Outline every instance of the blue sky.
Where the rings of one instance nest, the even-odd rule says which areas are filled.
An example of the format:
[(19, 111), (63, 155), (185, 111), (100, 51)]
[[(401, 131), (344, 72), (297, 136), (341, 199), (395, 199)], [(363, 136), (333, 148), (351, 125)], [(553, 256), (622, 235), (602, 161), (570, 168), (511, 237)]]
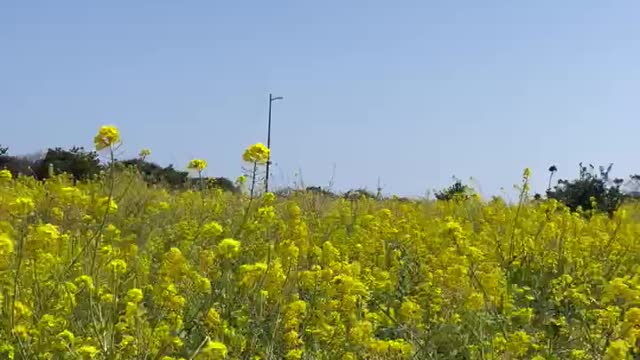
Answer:
[(636, 1), (331, 1), (59, 1), (0, 1), (0, 144), (9, 145), (13, 154), (29, 153), (53, 146), (91, 145), (92, 137), (101, 124), (116, 124), (122, 131), (125, 155), (135, 155), (143, 146), (152, 149), (154, 162), (183, 168), (191, 157), (203, 157), (211, 164), (207, 174), (235, 178), (241, 171), (241, 153), (248, 144), (266, 140), (267, 99), (269, 91), (286, 98), (273, 106), (274, 179), (280, 186), (293, 182), (301, 168), (305, 184), (326, 186), (335, 170), (335, 188), (375, 187), (379, 177), (387, 194), (416, 195), (450, 184), (452, 175), (467, 181), (471, 176), (484, 195), (497, 194), (519, 182), (523, 167), (532, 167), (535, 190), (545, 189), (548, 165), (557, 164), (560, 178), (577, 176), (577, 162), (615, 163), (614, 171), (619, 177), (640, 171), (635, 147), (640, 128), (640, 3)]

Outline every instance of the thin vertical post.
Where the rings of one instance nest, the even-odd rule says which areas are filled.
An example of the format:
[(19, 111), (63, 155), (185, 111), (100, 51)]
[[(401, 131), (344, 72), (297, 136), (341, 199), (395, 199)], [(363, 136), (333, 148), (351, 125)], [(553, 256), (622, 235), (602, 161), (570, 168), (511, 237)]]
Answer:
[(269, 99), (268, 122), (268, 130), (267, 143), (267, 147), (269, 150), (269, 154), (266, 165), (265, 186), (265, 192), (269, 192), (269, 182), (270, 168), (271, 160), (270, 162), (271, 150), (271, 113), (273, 98), (271, 92), (269, 95)]

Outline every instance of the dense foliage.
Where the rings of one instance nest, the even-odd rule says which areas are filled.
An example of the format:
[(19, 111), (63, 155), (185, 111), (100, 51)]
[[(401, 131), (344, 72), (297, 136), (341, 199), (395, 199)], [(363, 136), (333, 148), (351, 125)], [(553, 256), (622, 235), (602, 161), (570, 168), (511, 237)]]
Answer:
[[(613, 164), (611, 164), (607, 167), (600, 167), (597, 173), (593, 165), (585, 166), (580, 163), (579, 170), (579, 177), (574, 180), (564, 180), (560, 179), (555, 187), (547, 191), (547, 197), (560, 201), (574, 211), (580, 208), (584, 210), (591, 210), (596, 209), (607, 213), (611, 215), (617, 210), (627, 196), (620, 190), (625, 180), (619, 179), (615, 179), (611, 180), (609, 175), (611, 171)], [(556, 171), (555, 167), (550, 168), (551, 176)]]
[[(0, 169), (5, 169), (11, 172), (12, 176), (25, 175), (34, 177), (40, 180), (46, 179), (53, 175), (66, 174), (71, 175), (74, 182), (92, 179), (105, 170), (105, 166), (100, 161), (99, 153), (92, 151), (88, 151), (81, 147), (73, 147), (68, 150), (60, 148), (50, 148), (42, 158), (14, 156), (8, 155), (8, 148), (0, 146)], [(177, 170), (171, 165), (163, 167), (146, 159), (146, 155), (126, 160), (116, 161), (119, 167), (133, 167), (142, 174), (144, 181), (150, 184), (159, 185), (174, 189), (184, 189), (193, 186), (193, 179), (189, 179), (189, 172)], [(236, 192), (239, 190), (232, 181), (223, 177), (204, 178), (208, 186), (214, 188), (219, 188), (226, 191)]]
[[(512, 206), (497, 199), (486, 202), (475, 196), (444, 201), (381, 200), (367, 196), (335, 197), (312, 191), (293, 193), (282, 199), (270, 193), (251, 196), (261, 158), (248, 158), (254, 165), (248, 184), (238, 180), (239, 195), (203, 186), (180, 191), (149, 184), (136, 166), (115, 166), (113, 160), (95, 179), (74, 183), (72, 177), (58, 174), (44, 181), (0, 171), (0, 358), (7, 359), (451, 359), (627, 359), (640, 357), (640, 208), (631, 202), (610, 214), (578, 209), (574, 212), (554, 199), (530, 202), (528, 191), (529, 170), (524, 172), (520, 202)], [(96, 137), (97, 146), (107, 153), (119, 140), (109, 128)], [(207, 163), (193, 163), (200, 172)]]

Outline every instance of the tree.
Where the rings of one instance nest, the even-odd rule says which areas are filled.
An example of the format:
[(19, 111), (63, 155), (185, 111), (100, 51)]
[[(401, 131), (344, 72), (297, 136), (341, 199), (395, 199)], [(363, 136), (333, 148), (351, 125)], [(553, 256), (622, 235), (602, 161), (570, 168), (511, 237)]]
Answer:
[(3, 147), (5, 146), (0, 145), (0, 156), (3, 156), (8, 155), (8, 147)]
[[(102, 169), (99, 158), (97, 153), (93, 151), (86, 151), (81, 147), (73, 147), (69, 150), (65, 150), (60, 147), (48, 150), (43, 160), (34, 166), (34, 171), (37, 178), (44, 179), (54, 174), (68, 173), (72, 176), (75, 182), (89, 179), (99, 174)], [(53, 174), (48, 173), (51, 166), (53, 169)]]
[(309, 186), (305, 188), (305, 192), (306, 192), (319, 195), (326, 196), (333, 198), (337, 196), (335, 194), (329, 190), (326, 189), (319, 186)]
[(230, 179), (223, 177), (216, 177), (214, 178), (208, 178), (205, 180), (208, 188), (215, 188), (234, 193), (238, 193), (239, 189), (235, 185)]
[(455, 182), (449, 187), (435, 193), (436, 199), (442, 201), (448, 201), (456, 199), (460, 200), (464, 200), (469, 199), (473, 192), (472, 188), (462, 183), (462, 181), (458, 179), (455, 179)]
[(611, 164), (607, 167), (600, 166), (597, 172), (593, 165), (585, 166), (581, 162), (579, 165), (579, 178), (572, 180), (565, 180), (559, 179), (557, 184), (554, 188), (547, 191), (547, 197), (561, 202), (575, 212), (578, 208), (585, 210), (597, 210), (607, 212), (610, 216), (618, 209), (625, 197), (620, 188), (624, 181), (621, 179), (610, 180), (610, 174), (613, 164)]
[(15, 176), (20, 174), (30, 176), (34, 176), (34, 171), (32, 167), (35, 164), (31, 160), (25, 157), (21, 157), (4, 155), (0, 155), (0, 169), (7, 169)]
[(363, 198), (370, 199), (377, 199), (376, 194), (375, 194), (368, 190), (363, 188), (359, 188), (361, 189), (353, 189), (348, 191), (344, 194), (344, 198), (352, 200), (355, 200)]
[(150, 184), (159, 184), (163, 183), (172, 188), (181, 188), (187, 184), (188, 176), (188, 172), (179, 171), (175, 170), (172, 165), (163, 168), (159, 165), (139, 158), (122, 161), (123, 166), (135, 167), (141, 174), (146, 182)]

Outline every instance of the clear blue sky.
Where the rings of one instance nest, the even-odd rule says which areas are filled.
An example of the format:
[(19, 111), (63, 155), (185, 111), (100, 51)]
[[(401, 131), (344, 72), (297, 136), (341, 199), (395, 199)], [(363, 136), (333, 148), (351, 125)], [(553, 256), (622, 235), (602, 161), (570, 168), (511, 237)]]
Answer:
[(415, 196), (449, 184), (453, 175), (466, 180), (472, 176), (486, 196), (518, 183), (524, 166), (533, 168), (535, 189), (544, 190), (548, 165), (557, 164), (561, 178), (576, 176), (578, 162), (613, 163), (616, 176), (640, 172), (636, 145), (640, 129), (640, 2), (634, 1), (252, 1), (0, 1), (0, 143), (10, 146), (13, 154), (29, 153), (52, 146), (91, 146), (94, 133), (101, 124), (114, 124), (121, 128), (126, 155), (134, 155), (143, 147), (151, 148), (153, 161), (182, 168), (191, 157), (203, 157), (211, 164), (207, 174), (234, 178), (241, 172), (241, 153), (248, 144), (266, 140), (267, 98), (269, 91), (286, 99), (274, 104), (273, 149), (275, 182), (281, 185), (294, 181), (299, 168), (307, 184), (327, 185), (335, 166), (335, 187), (340, 190), (363, 186), (374, 189), (380, 176), (386, 193)]

